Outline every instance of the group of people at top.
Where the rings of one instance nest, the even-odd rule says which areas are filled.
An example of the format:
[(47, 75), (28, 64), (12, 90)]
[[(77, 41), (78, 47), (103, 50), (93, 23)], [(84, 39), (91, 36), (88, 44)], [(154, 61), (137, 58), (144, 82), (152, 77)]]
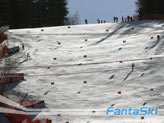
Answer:
[[(136, 20), (131, 16), (126, 16), (128, 17), (123, 18), (125, 17), (122, 17), (122, 22), (134, 22)], [(114, 18), (114, 22), (118, 22), (118, 17), (114, 17), (113, 20)]]
[(99, 19), (97, 19), (97, 23), (106, 23), (106, 21), (104, 20), (99, 21), (101, 20)]
[(136, 20), (131, 16), (126, 16), (128, 17), (123, 18), (125, 17), (122, 17), (122, 22), (132, 22)]
[[(126, 16), (128, 17), (123, 18), (125, 17), (120, 18), (122, 19), (122, 22), (134, 22), (136, 19), (135, 18), (131, 16)], [(97, 19), (97, 23), (106, 23), (106, 21), (104, 20)], [(114, 22), (118, 22), (119, 20), (119, 18), (117, 17), (113, 17)], [(86, 18), (85, 20), (85, 24), (88, 24), (88, 20)]]
[(113, 20), (114, 18), (114, 22), (118, 22), (118, 17), (114, 17)]
[[(104, 20), (99, 21), (101, 20), (99, 19), (97, 19), (97, 23), (106, 23), (106, 21)], [(88, 20), (86, 18), (85, 20), (85, 24), (88, 24)]]

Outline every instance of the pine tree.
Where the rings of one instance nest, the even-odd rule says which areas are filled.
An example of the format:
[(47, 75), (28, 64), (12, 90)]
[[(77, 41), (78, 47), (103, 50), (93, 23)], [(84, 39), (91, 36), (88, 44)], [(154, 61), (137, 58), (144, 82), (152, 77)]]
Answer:
[(144, 0), (139, 0), (136, 2), (137, 10), (138, 11), (136, 11), (139, 16), (145, 15), (144, 14), (145, 10), (144, 9), (144, 4), (145, 6)]
[(45, 22), (47, 25), (48, 26), (59, 25), (57, 26), (61, 25), (65, 25), (64, 24), (68, 11), (66, 7), (67, 3), (65, 0), (47, 0), (45, 11), (45, 16), (46, 14), (45, 18)]
[(65, 20), (67, 19), (66, 17), (68, 13), (68, 10), (66, 6), (67, 6), (67, 1), (65, 0), (39, 0), (38, 2), (34, 3), (33, 10), (33, 27), (44, 26), (57, 26), (64, 25)]
[(7, 25), (9, 24), (10, 16), (10, 8), (11, 10), (10, 5), (10, 0), (0, 0), (0, 26)]
[[(8, 0), (9, 1), (7, 5), (3, 4), (5, 9), (5, 6), (7, 6), (11, 9), (7, 9), (9, 10), (8, 16), (1, 14), (0, 15), (0, 22), (1, 22), (3, 18), (4, 21), (2, 22), (6, 22), (6, 24), (10, 25), (11, 28), (23, 28), (34, 27), (53, 26), (59, 26), (64, 25), (66, 20), (67, 20), (68, 9), (67, 8), (67, 0)], [(7, 0), (3, 0), (6, 1), (8, 1)], [(9, 21), (7, 21), (8, 18)], [(6, 13), (8, 12), (3, 12)], [(7, 19), (5, 19), (6, 17)]]
[(141, 18), (148, 15), (154, 15), (154, 17), (161, 18), (163, 18), (164, 13), (164, 9), (163, 4), (164, 6), (164, 1), (162, 0), (139, 0), (136, 2), (137, 8), (137, 13), (139, 17), (140, 18)]

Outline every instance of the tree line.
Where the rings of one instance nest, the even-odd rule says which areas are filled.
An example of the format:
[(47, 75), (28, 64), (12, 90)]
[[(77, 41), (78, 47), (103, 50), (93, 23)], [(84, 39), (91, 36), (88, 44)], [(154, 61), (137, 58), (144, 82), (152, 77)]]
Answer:
[(152, 14), (156, 15), (159, 15), (164, 14), (164, 9), (163, 4), (164, 6), (164, 0), (139, 0), (136, 2), (137, 8), (137, 13), (139, 17), (141, 17), (147, 15), (151, 15), (149, 14), (154, 15)]
[[(9, 4), (4, 4), (3, 8), (7, 7), (8, 9), (7, 16), (8, 20), (5, 20), (10, 27), (11, 28), (30, 28), (48, 26), (59, 26), (64, 25), (68, 18), (67, 17), (68, 11), (67, 4), (67, 0), (8, 0), (8, 3)], [(1, 0), (1, 5), (4, 1), (6, 2), (7, 0)], [(1, 17), (4, 18), (6, 18), (5, 17)], [(1, 15), (3, 14), (0, 14)], [(3, 15), (4, 16), (4, 13)]]

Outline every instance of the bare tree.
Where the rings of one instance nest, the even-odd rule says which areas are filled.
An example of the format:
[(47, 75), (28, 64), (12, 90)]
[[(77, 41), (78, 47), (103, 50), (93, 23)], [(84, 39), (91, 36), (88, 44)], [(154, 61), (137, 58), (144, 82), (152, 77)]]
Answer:
[(80, 16), (77, 10), (73, 15), (69, 14), (68, 19), (66, 22), (66, 25), (76, 25), (81, 24)]

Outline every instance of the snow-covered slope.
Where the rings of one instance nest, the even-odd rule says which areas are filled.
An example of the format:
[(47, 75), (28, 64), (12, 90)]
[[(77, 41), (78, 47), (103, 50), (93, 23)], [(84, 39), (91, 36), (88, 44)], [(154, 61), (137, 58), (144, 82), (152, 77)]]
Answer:
[[(26, 81), (19, 84), (11, 93), (14, 95), (19, 95), (18, 98), (23, 98), (24, 93), (28, 93), (29, 98), (40, 99), (44, 99), (48, 108), (50, 113), (46, 115), (41, 114), (37, 117), (52, 119), (54, 123), (64, 123), (69, 121), (69, 123), (110, 123), (114, 122), (119, 123), (124, 122), (122, 123), (132, 122), (136, 123), (145, 122), (155, 123), (153, 122), (164, 123), (164, 112), (162, 111), (164, 107), (163, 101), (164, 101), (164, 50), (164, 27), (164, 22), (160, 21), (140, 21), (142, 22), (126, 23), (118, 23), (85, 25), (71, 26), (71, 29), (67, 26), (31, 29), (11, 30), (8, 32), (10, 45), (15, 44), (21, 47), (23, 42), (25, 46), (25, 50), (19, 53), (19, 62), (23, 61), (26, 57), (26, 53), (30, 53), (31, 59), (19, 65), (17, 72), (22, 72), (26, 74)], [(147, 106), (156, 107), (160, 107), (158, 116), (146, 116), (145, 120), (141, 120), (141, 117), (130, 116), (132, 117), (105, 116), (106, 108), (114, 104), (116, 108), (125, 108), (132, 107), (136, 108), (141, 107), (145, 102)], [(161, 40), (157, 41), (157, 35), (161, 35)], [(135, 67), (133, 72), (131, 68), (133, 62)], [(118, 91), (121, 91), (121, 95), (118, 95)], [(150, 91), (153, 87), (154, 91)], [(63, 110), (62, 113), (58, 111)], [(121, 63), (118, 61), (124, 61)]]

